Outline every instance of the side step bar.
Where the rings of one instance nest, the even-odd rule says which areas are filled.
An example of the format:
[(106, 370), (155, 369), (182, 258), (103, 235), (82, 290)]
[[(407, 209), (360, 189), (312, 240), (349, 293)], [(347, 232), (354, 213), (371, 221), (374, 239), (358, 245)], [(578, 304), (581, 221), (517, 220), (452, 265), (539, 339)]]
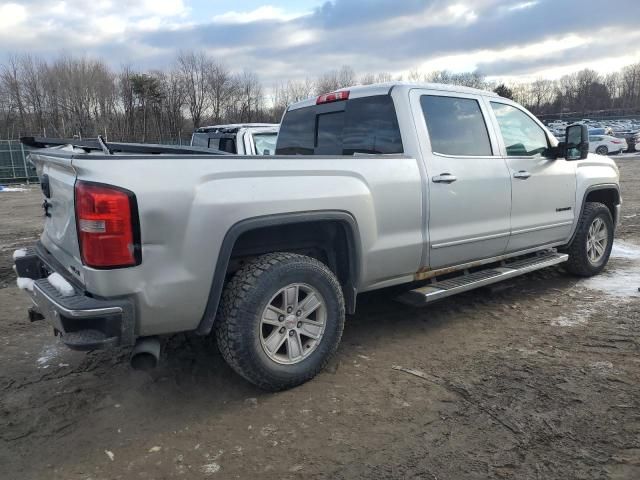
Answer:
[(558, 253), (554, 251), (547, 251), (533, 257), (507, 262), (503, 262), (500, 266), (492, 267), (445, 280), (433, 282), (427, 285), (407, 292), (400, 295), (397, 300), (403, 303), (414, 306), (422, 306), (440, 299), (480, 287), (492, 284), (537, 270), (562, 263), (568, 260), (568, 255)]

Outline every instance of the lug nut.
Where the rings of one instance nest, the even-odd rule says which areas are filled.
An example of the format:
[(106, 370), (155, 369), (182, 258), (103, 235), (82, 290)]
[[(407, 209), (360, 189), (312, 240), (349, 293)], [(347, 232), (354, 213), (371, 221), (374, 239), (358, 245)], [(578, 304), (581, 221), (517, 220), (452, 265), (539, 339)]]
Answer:
[(283, 322), (285, 318), (284, 315), (279, 315), (278, 320), (279, 322)]
[(297, 328), (301, 328), (302, 324), (302, 322), (298, 322), (297, 324)]
[(281, 327), (279, 330), (279, 334), (280, 332), (281, 334), (285, 332), (285, 327)]
[(300, 310), (299, 309), (296, 313), (296, 317), (297, 315), (298, 317), (302, 315), (302, 311)]
[(295, 332), (293, 331), (295, 330), (290, 330), (289, 332), (289, 336), (293, 336)]
[(287, 313), (291, 313), (293, 309), (292, 307), (287, 307)]

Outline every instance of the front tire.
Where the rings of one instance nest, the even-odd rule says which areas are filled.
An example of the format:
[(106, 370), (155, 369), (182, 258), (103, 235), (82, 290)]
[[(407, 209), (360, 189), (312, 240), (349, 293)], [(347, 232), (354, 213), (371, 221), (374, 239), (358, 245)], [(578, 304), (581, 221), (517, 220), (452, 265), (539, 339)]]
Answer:
[(604, 204), (595, 202), (587, 202), (581, 215), (575, 236), (567, 250), (569, 257), (566, 267), (569, 272), (575, 275), (587, 277), (600, 273), (606, 266), (612, 249), (614, 236), (614, 227), (611, 212)]
[(216, 321), (216, 335), (219, 348), (227, 363), (238, 373), (252, 383), (265, 390), (274, 391), (290, 388), (308, 381), (323, 369), (337, 349), (344, 327), (345, 306), (340, 284), (328, 267), (316, 259), (292, 253), (272, 253), (258, 257), (236, 272), (225, 288)]

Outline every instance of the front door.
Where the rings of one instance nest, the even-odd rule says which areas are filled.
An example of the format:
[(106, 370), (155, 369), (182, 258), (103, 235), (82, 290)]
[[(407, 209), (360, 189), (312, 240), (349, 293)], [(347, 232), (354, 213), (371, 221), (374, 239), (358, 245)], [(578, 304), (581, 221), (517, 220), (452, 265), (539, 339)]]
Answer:
[(509, 172), (504, 159), (500, 154), (494, 130), (487, 128), (487, 108), (478, 95), (425, 90), (413, 90), (411, 94), (415, 121), (427, 175), (426, 181), (428, 217), (428, 259), (424, 260), (431, 270), (504, 254), (510, 231), (511, 186)]
[(575, 215), (576, 175), (576, 163), (562, 159), (552, 159), (545, 156), (550, 145), (547, 134), (540, 124), (525, 111), (518, 106), (502, 101), (490, 101), (489, 103), (500, 131), (501, 147), (510, 171), (512, 187), (511, 234), (507, 250), (511, 252), (563, 241), (569, 237)]

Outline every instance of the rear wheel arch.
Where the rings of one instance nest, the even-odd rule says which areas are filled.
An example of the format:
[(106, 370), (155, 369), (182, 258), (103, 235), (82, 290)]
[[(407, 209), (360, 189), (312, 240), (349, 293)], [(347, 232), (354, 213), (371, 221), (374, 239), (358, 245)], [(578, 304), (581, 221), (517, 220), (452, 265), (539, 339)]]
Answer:
[(339, 280), (342, 287), (347, 312), (352, 314), (355, 310), (358, 280), (360, 275), (361, 259), (359, 244), (359, 232), (356, 220), (350, 213), (343, 211), (312, 211), (254, 217), (237, 223), (230, 228), (223, 241), (214, 270), (214, 275), (205, 311), (196, 332), (201, 335), (209, 334), (213, 326), (224, 286), (230, 274), (242, 267), (244, 258), (250, 259), (263, 254), (284, 251), (306, 254), (323, 262), (331, 269)]

